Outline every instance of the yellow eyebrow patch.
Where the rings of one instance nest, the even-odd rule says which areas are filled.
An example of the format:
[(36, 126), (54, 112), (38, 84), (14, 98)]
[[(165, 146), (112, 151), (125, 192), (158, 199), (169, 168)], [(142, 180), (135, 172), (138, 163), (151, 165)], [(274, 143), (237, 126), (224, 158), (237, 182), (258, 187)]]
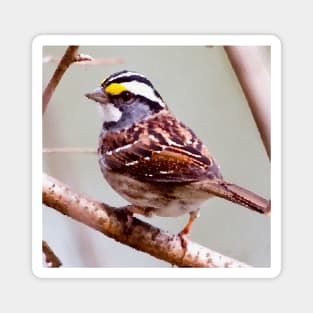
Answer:
[(112, 83), (105, 88), (105, 92), (113, 95), (118, 95), (122, 92), (126, 90), (127, 90), (126, 87), (121, 84), (117, 83)]

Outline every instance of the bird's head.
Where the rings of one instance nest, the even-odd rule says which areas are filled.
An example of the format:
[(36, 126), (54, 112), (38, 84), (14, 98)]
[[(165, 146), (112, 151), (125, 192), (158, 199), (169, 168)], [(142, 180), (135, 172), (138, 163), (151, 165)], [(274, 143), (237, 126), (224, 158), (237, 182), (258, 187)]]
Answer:
[(117, 130), (128, 127), (145, 119), (152, 115), (157, 113), (163, 110), (167, 110), (167, 107), (159, 93), (155, 89), (152, 84), (144, 75), (134, 72), (125, 70), (113, 74), (104, 80), (102, 82), (100, 87), (99, 87), (84, 96), (99, 103), (103, 117), (104, 127), (108, 130)]

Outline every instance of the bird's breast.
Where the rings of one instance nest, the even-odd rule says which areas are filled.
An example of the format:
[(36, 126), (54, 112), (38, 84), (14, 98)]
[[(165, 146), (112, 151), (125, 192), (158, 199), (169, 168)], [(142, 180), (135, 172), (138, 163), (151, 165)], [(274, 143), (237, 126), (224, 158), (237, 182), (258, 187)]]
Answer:
[(149, 208), (154, 215), (166, 217), (175, 217), (194, 211), (200, 207), (202, 203), (211, 197), (207, 192), (199, 191), (194, 189), (191, 184), (149, 183), (140, 181), (128, 176), (123, 175), (103, 168), (103, 174), (110, 186), (126, 200), (132, 204), (145, 208)]

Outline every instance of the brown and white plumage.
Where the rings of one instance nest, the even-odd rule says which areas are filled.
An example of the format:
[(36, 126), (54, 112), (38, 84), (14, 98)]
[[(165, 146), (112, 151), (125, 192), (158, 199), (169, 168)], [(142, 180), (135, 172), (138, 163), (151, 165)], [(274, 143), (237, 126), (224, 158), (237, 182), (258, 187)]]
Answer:
[(162, 111), (126, 129), (116, 132), (112, 131), (104, 132), (100, 139), (99, 148), (99, 152), (102, 157), (103, 165), (112, 170), (130, 175), (138, 179), (149, 182), (177, 183), (192, 182), (207, 178), (221, 177), (218, 166), (202, 143), (190, 129), (180, 122), (167, 111)]
[(98, 154), (101, 171), (111, 186), (126, 199), (131, 203), (143, 208), (141, 213), (146, 215), (155, 214), (161, 216), (177, 216), (187, 213), (191, 214), (190, 221), (182, 232), (188, 232), (199, 206), (209, 198), (215, 195), (247, 207), (261, 213), (270, 213), (269, 201), (243, 188), (223, 180), (219, 167), (205, 146), (193, 131), (173, 116), (159, 94), (154, 88), (150, 81), (141, 74), (127, 71), (122, 71), (112, 75), (102, 82), (101, 87), (85, 96), (98, 102), (103, 110), (105, 118), (99, 140)]

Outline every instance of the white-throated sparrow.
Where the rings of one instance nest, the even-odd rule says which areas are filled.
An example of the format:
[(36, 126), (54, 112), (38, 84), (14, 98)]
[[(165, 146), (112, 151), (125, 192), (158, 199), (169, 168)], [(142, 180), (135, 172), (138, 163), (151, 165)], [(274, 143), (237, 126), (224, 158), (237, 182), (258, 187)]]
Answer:
[(180, 234), (185, 235), (189, 233), (192, 224), (202, 203), (212, 196), (218, 196), (247, 207), (260, 213), (266, 214), (270, 213), (270, 201), (263, 198), (241, 187), (223, 180), (219, 167), (204, 145), (197, 137), (192, 130), (176, 119), (171, 113), (160, 95), (154, 88), (151, 82), (143, 75), (135, 72), (121, 71), (110, 76), (102, 82), (100, 87), (85, 96), (99, 103), (102, 110), (104, 122), (99, 139), (98, 151), (100, 168), (108, 183), (124, 198), (136, 207), (134, 212), (148, 216), (155, 215), (167, 217), (175, 217), (186, 213), (190, 213), (190, 219)]

